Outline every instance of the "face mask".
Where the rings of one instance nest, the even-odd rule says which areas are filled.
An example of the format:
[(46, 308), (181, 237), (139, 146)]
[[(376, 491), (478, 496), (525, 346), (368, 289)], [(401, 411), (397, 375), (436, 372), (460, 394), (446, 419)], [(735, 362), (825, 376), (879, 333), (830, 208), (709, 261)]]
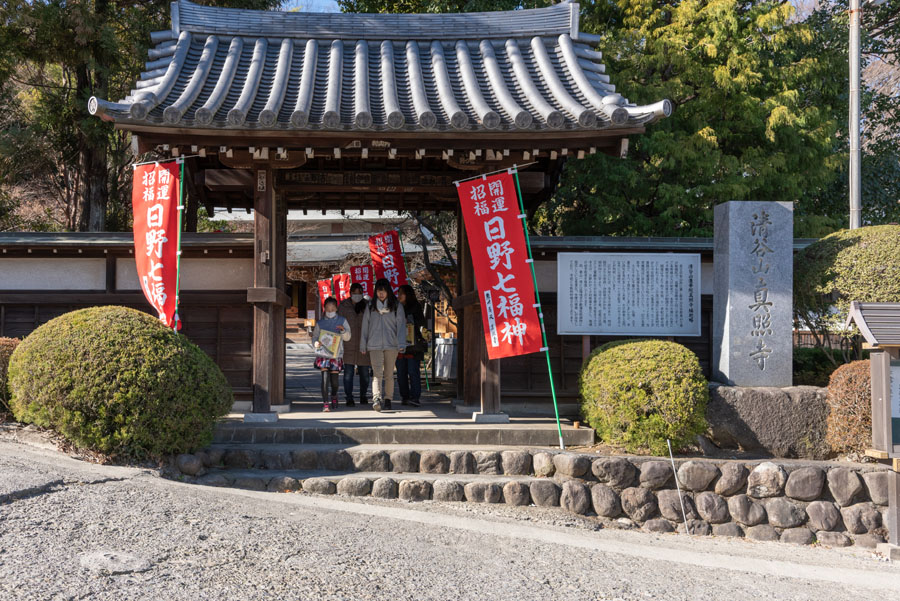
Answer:
[(326, 310), (325, 315), (327, 318), (334, 318), (337, 314), (337, 312), (333, 311), (327, 311)]
[(363, 300), (363, 295), (361, 294), (352, 294), (351, 297), (352, 302), (357, 303)]

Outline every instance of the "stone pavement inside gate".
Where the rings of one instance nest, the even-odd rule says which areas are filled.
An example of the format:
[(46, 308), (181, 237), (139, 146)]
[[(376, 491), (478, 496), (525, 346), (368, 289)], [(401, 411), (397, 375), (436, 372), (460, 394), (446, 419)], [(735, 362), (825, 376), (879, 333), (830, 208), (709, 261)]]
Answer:
[[(556, 435), (556, 423), (554, 417), (540, 416), (512, 416), (507, 424), (474, 423), (471, 411), (459, 412), (454, 402), (455, 386), (446, 382), (428, 392), (423, 378), (421, 407), (401, 406), (396, 382), (392, 409), (379, 412), (373, 411), (371, 404), (347, 408), (344, 403), (342, 376), (339, 395), (340, 405), (337, 411), (326, 413), (322, 411), (321, 388), (321, 373), (313, 367), (314, 354), (311, 344), (293, 344), (286, 350), (286, 397), (292, 403), (290, 412), (280, 414), (278, 426), (309, 429), (313, 428), (356, 429), (360, 428), (439, 429), (451, 431), (468, 430), (546, 430)], [(562, 424), (565, 441), (593, 439), (590, 430), (583, 427), (575, 430), (572, 420), (564, 419)], [(243, 413), (231, 413), (224, 422), (234, 424), (243, 420)], [(358, 394), (358, 376), (354, 388)]]

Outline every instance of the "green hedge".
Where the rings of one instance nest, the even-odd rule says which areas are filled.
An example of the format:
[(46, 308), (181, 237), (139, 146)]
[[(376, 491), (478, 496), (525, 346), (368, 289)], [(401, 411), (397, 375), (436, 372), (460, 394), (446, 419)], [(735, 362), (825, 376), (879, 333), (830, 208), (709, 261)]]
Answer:
[(7, 383), (7, 374), (10, 357), (21, 340), (14, 338), (0, 337), (0, 413), (4, 413), (9, 411), (9, 395)]
[(703, 375), (696, 355), (685, 347), (673, 342), (658, 340), (616, 341), (594, 351), (583, 366), (580, 378), (583, 417), (605, 442), (623, 447), (630, 452), (648, 451), (657, 455), (667, 454), (666, 438), (671, 439), (674, 449), (679, 450), (694, 444), (696, 436), (706, 430), (705, 412), (708, 399), (708, 384)]
[[(830, 375), (843, 360), (843, 356), (840, 350), (834, 349), (810, 348), (793, 348), (793, 385), (806, 385), (824, 387), (828, 386)], [(828, 357), (830, 353), (832, 360)]]
[[(828, 340), (828, 334), (842, 334), (851, 301), (868, 302), (900, 302), (900, 253), (898, 249), (900, 225), (880, 225), (836, 232), (817, 241), (796, 254), (794, 260), (794, 312), (804, 326), (817, 333), (822, 341)], [(856, 340), (852, 347), (847, 347), (840, 357), (839, 364), (862, 358), (861, 350)]]
[(53, 429), (78, 446), (113, 456), (136, 458), (186, 452), (210, 444), (215, 421), (230, 410), (233, 403), (232, 392), (221, 371), (203, 351), (182, 335), (173, 332), (152, 316), (132, 309), (111, 306), (84, 309), (63, 315), (39, 327), (20, 344), (12, 356), (9, 368), (11, 407), (17, 420)]

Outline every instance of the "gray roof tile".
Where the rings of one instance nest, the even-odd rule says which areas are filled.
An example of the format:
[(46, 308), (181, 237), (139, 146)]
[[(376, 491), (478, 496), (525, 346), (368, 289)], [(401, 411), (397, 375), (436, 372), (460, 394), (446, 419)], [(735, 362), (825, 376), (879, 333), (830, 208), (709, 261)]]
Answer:
[(483, 13), (398, 15), (287, 13), (202, 6), (181, 0), (172, 4), (173, 30), (153, 33), (155, 47), (133, 95), (116, 103), (91, 98), (90, 113), (124, 124), (175, 125), (196, 129), (325, 130), (430, 130), (493, 131), (588, 130), (635, 127), (665, 117), (673, 110), (668, 100), (638, 107), (615, 93), (598, 52), (593, 51), (578, 32), (577, 5), (564, 3), (541, 9)]

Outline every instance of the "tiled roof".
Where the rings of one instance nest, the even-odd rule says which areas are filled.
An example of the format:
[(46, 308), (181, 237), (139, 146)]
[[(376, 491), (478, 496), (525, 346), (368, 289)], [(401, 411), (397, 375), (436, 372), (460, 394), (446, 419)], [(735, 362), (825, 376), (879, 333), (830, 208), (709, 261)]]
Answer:
[(548, 8), (488, 13), (403, 15), (290, 13), (206, 7), (182, 0), (172, 4), (172, 29), (154, 33), (145, 70), (130, 95), (116, 103), (90, 98), (90, 113), (125, 124), (244, 130), (256, 130), (488, 131), (592, 130), (635, 127), (671, 114), (669, 100), (638, 107), (616, 93), (598, 53), (589, 46), (597, 37), (578, 31), (578, 4), (565, 2)]
[(875, 302), (865, 303), (852, 301), (846, 322), (845, 327), (855, 323), (866, 342), (874, 347), (887, 346), (900, 346), (900, 303), (882, 302)]

